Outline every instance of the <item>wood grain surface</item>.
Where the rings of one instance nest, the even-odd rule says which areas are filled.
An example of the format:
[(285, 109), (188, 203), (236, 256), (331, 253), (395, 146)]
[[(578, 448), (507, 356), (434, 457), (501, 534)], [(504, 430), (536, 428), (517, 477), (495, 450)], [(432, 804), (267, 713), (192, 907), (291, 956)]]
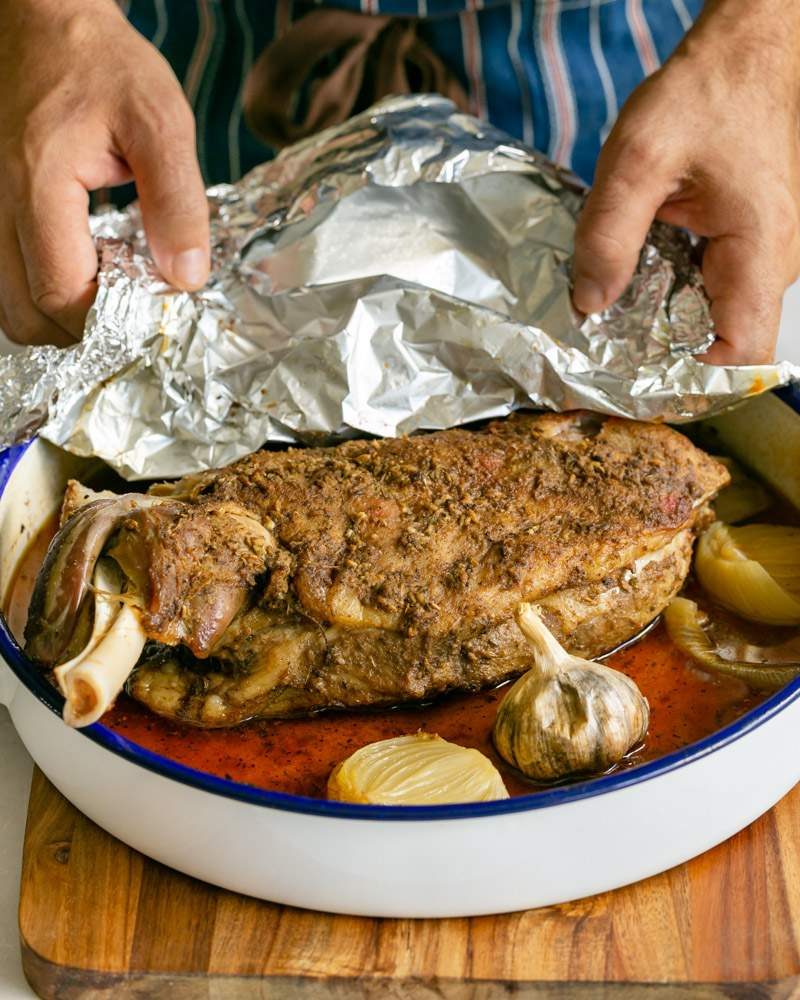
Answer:
[(750, 828), (698, 859), (636, 885), (573, 903), (503, 916), (439, 920), (382, 920), (336, 916), (264, 903), (214, 888), (167, 869), (121, 844), (75, 810), (37, 770), (32, 787), (21, 884), (20, 929), (24, 969), (33, 988), (47, 998), (150, 998), (228, 1000), (252, 998), (444, 998), (448, 1000), (492, 1000), (496, 997), (613, 998), (800, 997), (800, 786)]

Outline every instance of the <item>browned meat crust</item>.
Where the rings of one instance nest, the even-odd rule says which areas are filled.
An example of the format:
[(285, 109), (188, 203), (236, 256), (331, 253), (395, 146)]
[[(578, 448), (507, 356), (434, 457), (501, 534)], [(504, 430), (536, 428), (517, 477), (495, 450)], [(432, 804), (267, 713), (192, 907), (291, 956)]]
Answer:
[[(306, 623), (279, 626), (257, 606), (233, 622), (219, 660), (207, 662), (201, 674), (190, 669), (168, 649), (138, 669), (131, 683), (132, 694), (160, 714), (205, 726), (225, 726), (252, 717), (288, 717), (334, 707), (360, 708), (427, 700), (450, 690), (476, 690), (500, 683), (530, 668), (530, 649), (511, 618), (471, 631), (467, 629), (436, 638), (377, 629), (322, 628)], [(575, 654), (592, 657), (625, 641), (655, 617), (681, 587), (689, 568), (692, 536), (688, 529), (657, 553), (635, 574), (624, 568), (603, 582), (558, 592), (540, 602), (550, 629)]]
[[(526, 668), (527, 662), (510, 617), (519, 600), (539, 601), (570, 648), (594, 656), (630, 636), (662, 609), (688, 573), (692, 528), (705, 503), (728, 479), (723, 467), (670, 428), (579, 414), (516, 415), (478, 432), (455, 430), (398, 440), (354, 441), (337, 447), (257, 453), (221, 471), (196, 476), (159, 491), (173, 500), (130, 517), (120, 531), (112, 552), (146, 598), (145, 630), (158, 643), (188, 645), (204, 664), (157, 649), (132, 679), (131, 692), (158, 712), (202, 725), (230, 725), (252, 716), (277, 716), (336, 706), (358, 706), (428, 698), (447, 689), (486, 687)], [(253, 530), (253, 522), (268, 528), (268, 536)]]

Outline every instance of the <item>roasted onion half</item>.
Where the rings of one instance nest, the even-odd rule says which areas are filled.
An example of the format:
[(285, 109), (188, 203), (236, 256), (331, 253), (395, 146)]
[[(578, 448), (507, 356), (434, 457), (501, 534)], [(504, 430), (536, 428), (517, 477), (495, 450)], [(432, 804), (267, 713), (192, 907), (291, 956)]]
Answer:
[(338, 764), (329, 778), (327, 792), (330, 799), (352, 803), (391, 805), (429, 805), (488, 801), (508, 798), (508, 793), (494, 764), (480, 751), (451, 743), (434, 734), (419, 732), (415, 734), (386, 739), (366, 745)]
[(795, 638), (777, 646), (756, 646), (741, 640), (716, 644), (706, 632), (707, 617), (702, 614), (696, 602), (684, 597), (675, 597), (664, 611), (664, 620), (669, 636), (678, 648), (708, 672), (736, 678), (757, 689), (776, 689), (800, 675), (800, 640)]
[(729, 457), (716, 456), (717, 460), (727, 468), (731, 478), (730, 484), (722, 489), (712, 504), (717, 519), (724, 522), (735, 524), (751, 518), (767, 509), (772, 504), (773, 499), (761, 483), (747, 475), (738, 463)]
[(695, 573), (704, 590), (721, 605), (747, 620), (772, 625), (800, 625), (800, 528), (768, 524), (753, 524), (734, 528), (718, 520), (704, 532), (699, 540), (695, 562)]

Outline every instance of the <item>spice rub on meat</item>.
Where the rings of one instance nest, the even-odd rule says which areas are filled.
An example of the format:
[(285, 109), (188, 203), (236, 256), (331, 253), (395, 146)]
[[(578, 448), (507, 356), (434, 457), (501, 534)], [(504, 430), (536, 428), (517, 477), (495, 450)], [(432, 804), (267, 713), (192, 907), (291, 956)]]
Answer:
[(133, 696), (163, 715), (203, 726), (228, 726), (253, 717), (283, 717), (327, 708), (373, 706), (428, 699), (450, 690), (480, 689), (516, 675), (529, 666), (525, 643), (512, 618), (520, 601), (537, 603), (548, 626), (571, 652), (591, 658), (623, 642), (658, 614), (683, 583), (689, 567), (694, 529), (705, 516), (706, 503), (728, 479), (725, 469), (673, 429), (579, 412), (566, 414), (517, 414), (477, 432), (458, 429), (401, 439), (353, 441), (335, 447), (258, 452), (226, 468), (155, 488), (146, 496), (95, 501), (79, 508), (57, 537), (39, 579), (27, 631), (29, 653), (49, 667), (69, 652), (82, 617), (77, 599), (71, 619), (54, 621), (53, 587), (69, 529), (81, 555), (77, 522), (100, 504), (127, 503), (110, 526), (92, 552), (115, 561), (140, 599), (147, 644), (127, 687)]

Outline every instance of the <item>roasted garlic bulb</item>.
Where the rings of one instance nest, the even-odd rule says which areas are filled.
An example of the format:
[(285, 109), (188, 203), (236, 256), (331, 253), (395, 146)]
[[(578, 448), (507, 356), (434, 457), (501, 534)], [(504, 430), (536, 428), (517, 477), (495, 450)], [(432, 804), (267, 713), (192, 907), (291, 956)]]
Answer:
[(772, 625), (800, 625), (800, 528), (761, 524), (733, 527), (717, 521), (702, 534), (698, 544), (695, 562), (695, 572), (702, 586), (718, 603), (746, 619)]
[(516, 622), (530, 644), (534, 667), (516, 681), (500, 705), (493, 731), (495, 746), (502, 757), (529, 777), (545, 783), (584, 773), (604, 772), (645, 738), (649, 722), (648, 703), (632, 680), (615, 669), (568, 654), (549, 631), (533, 605), (521, 603), (516, 612)]
[(496, 768), (486, 756), (477, 750), (461, 747), (432, 734), (420, 733), (383, 740), (364, 746), (335, 767), (328, 781), (328, 797), (342, 802), (390, 805), (425, 805), (487, 801), (508, 798), (508, 793)]
[(709, 672), (734, 677), (745, 682), (751, 687), (761, 689), (775, 689), (800, 675), (800, 652), (796, 642), (785, 643), (783, 647), (760, 647), (741, 642), (739, 649), (727, 642), (726, 648), (715, 645), (704, 630), (704, 621), (696, 602), (677, 596), (664, 611), (664, 621), (670, 637), (677, 647)]

